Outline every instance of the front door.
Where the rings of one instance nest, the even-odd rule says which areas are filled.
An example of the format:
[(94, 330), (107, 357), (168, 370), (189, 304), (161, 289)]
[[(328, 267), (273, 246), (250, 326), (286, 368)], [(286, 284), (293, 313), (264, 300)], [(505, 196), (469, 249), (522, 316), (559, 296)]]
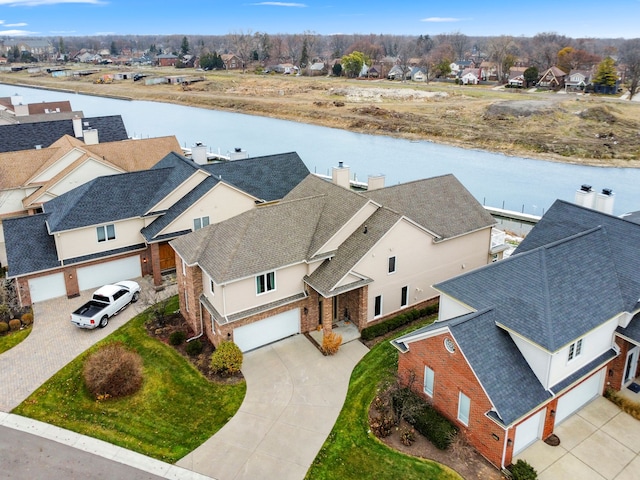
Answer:
[(635, 374), (637, 370), (638, 360), (638, 354), (639, 350), (637, 346), (636, 346), (629, 350), (627, 354), (625, 366), (623, 383), (625, 384), (631, 381), (635, 378)]
[(176, 268), (176, 264), (175, 253), (172, 247), (167, 243), (160, 243), (159, 246), (159, 250), (160, 270), (163, 271), (174, 269)]

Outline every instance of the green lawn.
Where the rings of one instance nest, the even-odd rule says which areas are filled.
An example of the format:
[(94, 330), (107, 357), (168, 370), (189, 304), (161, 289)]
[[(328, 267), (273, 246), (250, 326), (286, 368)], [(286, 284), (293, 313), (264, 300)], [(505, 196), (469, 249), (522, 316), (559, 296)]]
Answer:
[[(105, 441), (168, 462), (173, 463), (200, 445), (222, 427), (235, 413), (243, 400), (246, 389), (245, 381), (235, 385), (220, 385), (211, 383), (172, 348), (147, 335), (144, 324), (149, 315), (148, 311), (137, 316), (87, 352), (81, 355), (61, 370), (12, 412), (36, 419)], [(96, 401), (86, 391), (82, 377), (83, 363), (88, 354), (103, 344), (119, 340), (142, 356), (144, 364), (144, 383), (142, 389), (132, 396), (116, 400)], [(174, 311), (178, 308), (175, 296), (167, 306), (167, 311)]]
[(15, 346), (24, 340), (31, 332), (31, 326), (27, 327), (22, 330), (5, 335), (0, 336), (0, 354), (1, 354)]
[[(353, 371), (345, 404), (332, 431), (305, 477), (308, 480), (352, 480), (379, 479), (428, 480), (432, 479), (445, 480), (462, 479), (459, 475), (445, 466), (436, 463), (405, 455), (389, 448), (377, 439), (373, 434), (369, 433), (368, 414), (369, 406), (375, 395), (377, 387), (384, 378), (396, 371), (398, 352), (385, 340), (373, 348), (359, 363)], [(401, 333), (417, 328), (415, 326)], [(424, 323), (431, 323), (432, 318)]]

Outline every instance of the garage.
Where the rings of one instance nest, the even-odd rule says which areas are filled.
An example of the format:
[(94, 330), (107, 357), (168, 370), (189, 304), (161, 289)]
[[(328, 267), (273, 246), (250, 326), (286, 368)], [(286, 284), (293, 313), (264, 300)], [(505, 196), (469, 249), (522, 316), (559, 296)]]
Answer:
[(516, 455), (534, 442), (540, 438), (543, 429), (545, 410), (540, 411), (516, 427), (514, 445), (513, 455)]
[(55, 274), (29, 279), (28, 282), (31, 299), (33, 303), (67, 295), (64, 278), (64, 274), (61, 272)]
[(77, 274), (79, 289), (81, 291), (95, 288), (106, 284), (113, 283), (123, 280), (138, 278), (142, 276), (140, 259), (138, 255), (121, 259), (89, 266), (77, 269)]
[(602, 391), (602, 387), (604, 379), (604, 369), (588, 379), (571, 390), (560, 398), (559, 398), (556, 411), (555, 425), (559, 425), (564, 420), (594, 398), (600, 395)]
[(300, 333), (300, 313), (299, 309), (293, 309), (257, 322), (234, 329), (233, 336), (234, 341), (240, 348), (244, 352), (249, 351), (295, 334)]

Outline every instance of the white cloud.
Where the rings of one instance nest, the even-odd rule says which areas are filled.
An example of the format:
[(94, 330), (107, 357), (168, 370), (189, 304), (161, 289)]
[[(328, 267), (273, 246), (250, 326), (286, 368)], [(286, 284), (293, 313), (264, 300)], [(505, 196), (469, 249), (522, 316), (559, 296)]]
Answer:
[[(9, 24), (4, 24), (4, 26), (9, 27), (23, 27), (28, 25), (27, 23), (23, 22), (19, 23)], [(2, 23), (1, 21), (0, 23)]]
[(0, 35), (13, 36), (22, 36), (35, 35), (39, 33), (37, 32), (33, 32), (25, 30), (0, 30)]
[(24, 6), (30, 7), (37, 6), (47, 5), (66, 4), (74, 3), (75, 4), (80, 3), (93, 4), (97, 5), (106, 3), (108, 3), (102, 0), (0, 0), (0, 5), (6, 5), (11, 7)]
[(461, 18), (447, 17), (430, 17), (422, 19), (419, 21), (426, 22), (436, 23), (457, 22), (465, 20)]
[(268, 6), (289, 7), (304, 8), (308, 6), (305, 4), (299, 3), (277, 2), (260, 2), (258, 3), (253, 3), (250, 5), (257, 6)]

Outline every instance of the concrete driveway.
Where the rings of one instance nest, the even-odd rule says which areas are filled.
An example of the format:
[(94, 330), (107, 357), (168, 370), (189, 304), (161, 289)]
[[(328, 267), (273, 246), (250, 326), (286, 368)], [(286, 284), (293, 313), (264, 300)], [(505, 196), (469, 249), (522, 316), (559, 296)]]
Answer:
[[(91, 298), (93, 290), (82, 292), (80, 296), (72, 299), (62, 297), (34, 304), (34, 323), (31, 334), (20, 344), (0, 355), (0, 370), (2, 374), (2, 386), (0, 390), (0, 411), (9, 412), (17, 406), (61, 368), (98, 341), (104, 338), (133, 317), (148, 307), (144, 299), (146, 293), (152, 291), (152, 287), (147, 279), (138, 279), (143, 293), (139, 302), (130, 305), (123, 311), (109, 321), (109, 325), (102, 329), (86, 330), (80, 329), (71, 324), (69, 314)], [(173, 285), (153, 296), (157, 301), (177, 293), (177, 286)]]
[(245, 354), (242, 370), (247, 382), (247, 394), (238, 412), (217, 434), (178, 462), (178, 466), (221, 480), (232, 480), (265, 478), (283, 480), (302, 480), (331, 430), (344, 402), (352, 370), (368, 350), (360, 341), (343, 344), (336, 356), (324, 357), (304, 335), (298, 335)]
[(598, 397), (560, 425), (555, 431), (561, 442), (559, 446), (552, 447), (539, 440), (518, 455), (515, 460), (524, 459), (538, 471), (538, 480), (574, 479), (589, 480), (635, 480), (639, 478), (640, 466), (640, 422), (622, 411), (615, 405), (603, 397)]

